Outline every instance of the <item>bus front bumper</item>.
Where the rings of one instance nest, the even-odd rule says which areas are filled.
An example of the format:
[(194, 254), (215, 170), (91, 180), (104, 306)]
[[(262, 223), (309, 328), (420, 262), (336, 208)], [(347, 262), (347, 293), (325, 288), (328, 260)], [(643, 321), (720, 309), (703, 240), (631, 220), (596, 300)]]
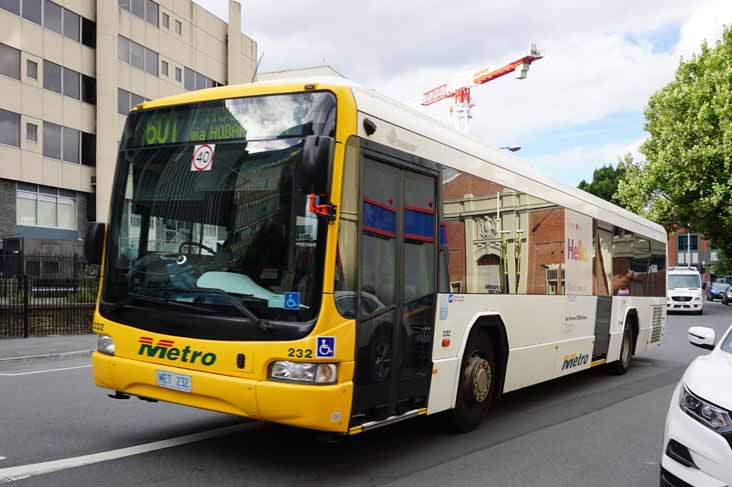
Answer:
[[(353, 385), (350, 381), (332, 385), (306, 385), (281, 382), (253, 380), (156, 364), (107, 355), (95, 351), (92, 355), (92, 365), (95, 384), (99, 387), (121, 392), (125, 394), (262, 420), (317, 430), (346, 433), (349, 424)], [(158, 387), (156, 378), (158, 370), (191, 376), (191, 392), (185, 392)]]

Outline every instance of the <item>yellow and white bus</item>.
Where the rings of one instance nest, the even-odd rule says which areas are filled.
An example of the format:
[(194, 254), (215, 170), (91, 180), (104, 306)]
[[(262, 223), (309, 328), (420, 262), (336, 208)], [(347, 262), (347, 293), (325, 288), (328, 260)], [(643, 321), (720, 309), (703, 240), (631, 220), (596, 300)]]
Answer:
[(499, 395), (605, 363), (615, 374), (627, 371), (633, 355), (662, 343), (665, 319), (666, 234), (662, 227), (583, 192), (545, 177), (517, 158), (484, 145), (412, 109), (340, 78), (264, 82), (196, 91), (141, 104), (130, 113), (121, 142), (108, 225), (91, 223), (86, 240), (87, 259), (102, 264), (102, 280), (93, 326), (100, 339), (92, 360), (95, 383), (119, 398), (135, 396), (318, 430), (352, 435), (414, 416), (446, 412), (460, 431), (474, 429)]

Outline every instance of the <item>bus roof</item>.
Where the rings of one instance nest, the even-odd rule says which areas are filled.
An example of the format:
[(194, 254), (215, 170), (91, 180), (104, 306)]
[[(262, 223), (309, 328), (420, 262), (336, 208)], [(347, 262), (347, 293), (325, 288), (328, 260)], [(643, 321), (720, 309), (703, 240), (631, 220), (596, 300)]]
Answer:
[(458, 170), (494, 181), (512, 189), (528, 193), (556, 204), (665, 243), (667, 238), (665, 229), (661, 226), (593, 195), (544, 175), (533, 166), (511, 154), (485, 145), (473, 137), (455, 130), (449, 125), (402, 103), (375, 92), (347, 79), (334, 76), (301, 78), (273, 79), (240, 85), (232, 85), (188, 92), (137, 105), (136, 110), (234, 97), (302, 91), (305, 84), (315, 85), (317, 89), (346, 88), (352, 90), (358, 111), (367, 116), (378, 120), (377, 126), (383, 123), (395, 130), (378, 130), (371, 136), (367, 136), (359, 122), (359, 135), (399, 149), (412, 148), (411, 152), (421, 157), (445, 164)]

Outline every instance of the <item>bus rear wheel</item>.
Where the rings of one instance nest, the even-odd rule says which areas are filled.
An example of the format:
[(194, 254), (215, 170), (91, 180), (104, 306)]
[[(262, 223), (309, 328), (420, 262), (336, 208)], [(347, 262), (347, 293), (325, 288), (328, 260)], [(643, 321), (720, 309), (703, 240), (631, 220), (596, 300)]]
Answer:
[(469, 432), (478, 427), (494, 400), (497, 381), (497, 374), (494, 347), (492, 341), (487, 337), (479, 334), (469, 338), (463, 357), (455, 406), (451, 413), (451, 421), (454, 428), (459, 432)]

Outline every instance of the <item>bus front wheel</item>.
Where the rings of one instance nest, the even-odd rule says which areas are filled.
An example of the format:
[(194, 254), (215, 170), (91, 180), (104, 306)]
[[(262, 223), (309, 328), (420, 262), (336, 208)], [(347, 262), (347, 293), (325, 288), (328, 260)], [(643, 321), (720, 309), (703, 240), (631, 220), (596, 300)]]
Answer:
[(632, 361), (632, 355), (633, 333), (629, 324), (627, 324), (623, 334), (620, 353), (620, 359), (609, 364), (609, 369), (612, 374), (617, 375), (622, 375), (626, 373), (630, 366)]
[(451, 423), (458, 432), (467, 432), (476, 429), (494, 400), (497, 380), (497, 373), (494, 348), (492, 341), (487, 337), (479, 333), (468, 340), (461, 365), (461, 370), (455, 406), (451, 413)]

